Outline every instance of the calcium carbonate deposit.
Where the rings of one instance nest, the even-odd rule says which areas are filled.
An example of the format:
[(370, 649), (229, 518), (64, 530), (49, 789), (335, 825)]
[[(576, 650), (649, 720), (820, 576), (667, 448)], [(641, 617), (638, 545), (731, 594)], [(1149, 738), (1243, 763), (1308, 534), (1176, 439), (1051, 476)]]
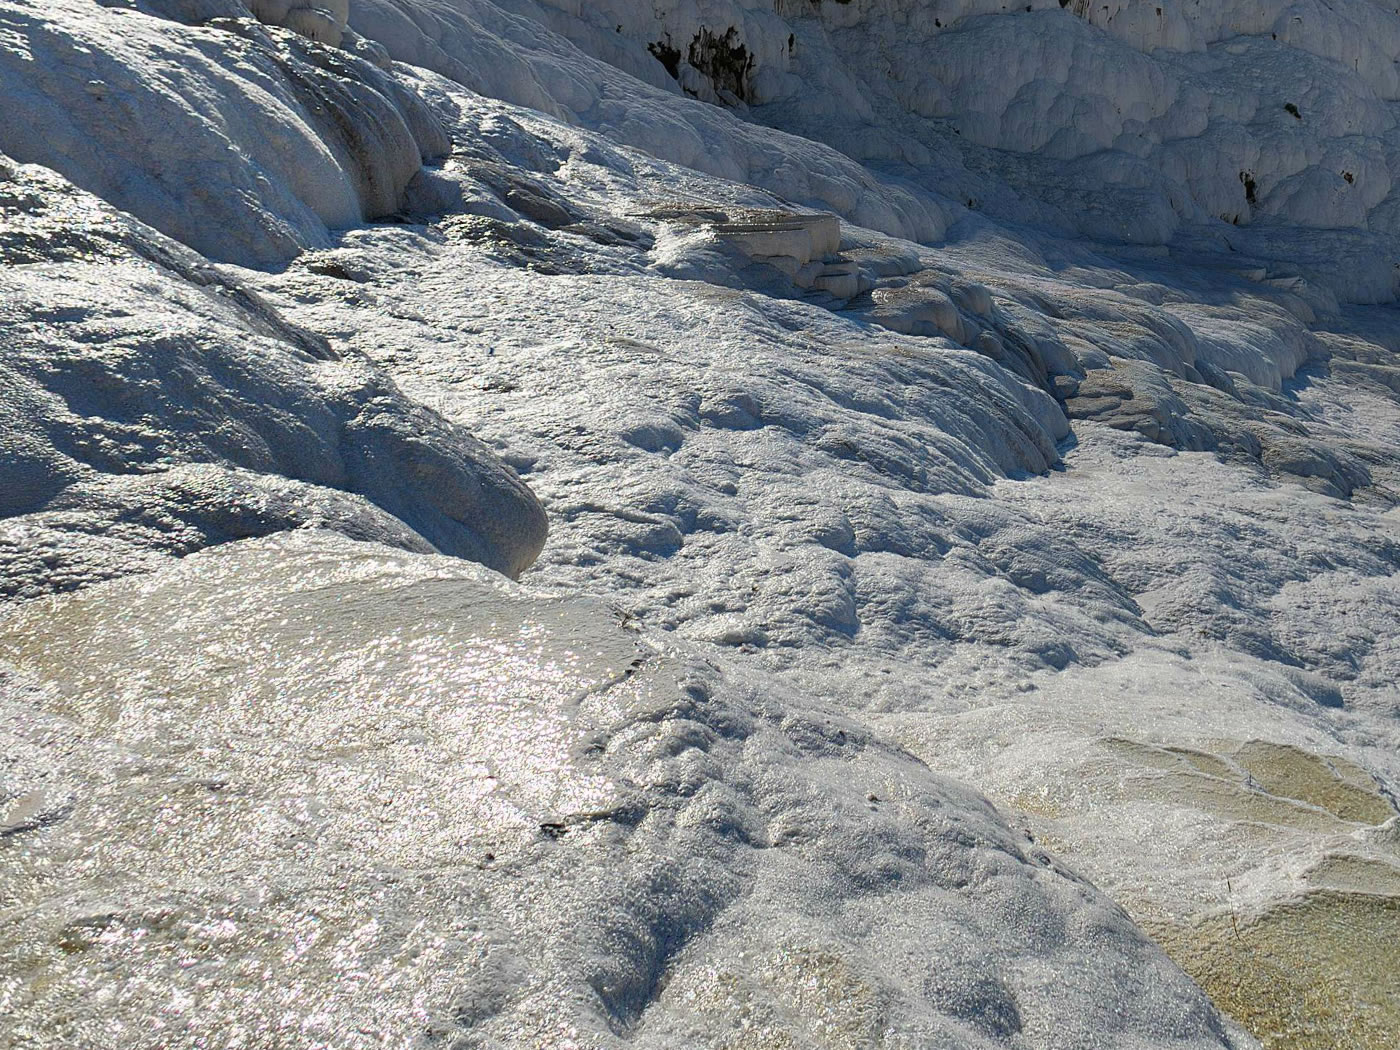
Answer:
[(31, 0), (0, 3), (0, 1046), (49, 1050), (476, 1048), (808, 1050), (1394, 1050), (1400, 999), (1400, 10), (1369, 0)]

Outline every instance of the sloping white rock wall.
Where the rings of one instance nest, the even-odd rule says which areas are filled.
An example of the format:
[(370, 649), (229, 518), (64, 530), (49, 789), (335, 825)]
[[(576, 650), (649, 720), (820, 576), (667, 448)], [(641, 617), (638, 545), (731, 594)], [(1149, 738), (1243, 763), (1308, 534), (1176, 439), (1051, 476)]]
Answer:
[[(587, 52), (655, 84), (657, 69), (674, 73), (673, 88), (812, 139), (919, 183), (956, 216), (962, 206), (1110, 240), (1162, 242), (1195, 228), (1218, 250), (1251, 250), (1287, 262), (1307, 241), (1294, 227), (1350, 230), (1356, 237), (1335, 244), (1329, 283), (1349, 298), (1386, 300), (1395, 293), (1390, 256), (1400, 254), (1391, 173), (1400, 154), (1396, 117), (1400, 14), (1357, 0), (1330, 9), (1318, 4), (1029, 4), (827, 1), (772, 5), (742, 0), (645, 5), (541, 0), (427, 0), (445, 18), (490, 20), (482, 8), (500, 6), (542, 21)], [(860, 218), (832, 201), (835, 210), (893, 234), (913, 232)], [(364, 18), (401, 0), (366, 0)], [(580, 121), (591, 115), (542, 86)], [(1262, 224), (1252, 236), (1224, 228)]]
[(214, 259), (261, 266), (281, 262), (307, 247), (328, 245), (328, 231), (394, 212), (425, 159), (444, 154), (450, 148), (444, 130), (420, 97), (370, 62), (288, 32), (266, 30), (251, 19), (221, 22), (218, 28), (189, 26), (128, 9), (99, 7), (84, 0), (15, 0), (0, 9), (0, 150), (21, 162), (51, 166), (79, 185)]
[[(1360, 2), (1338, 10), (1258, 5), (1079, 7), (1035, 2), (1030, 10), (922, 3), (807, 3), (547, 4), (539, 0), (359, 0), (353, 5), (258, 4), (251, 10), (268, 23), (297, 30), (289, 36), (222, 21), (246, 10), (232, 0), (147, 0), (160, 19), (68, 1), (33, 8), (16, 0), (1, 55), (21, 106), (0, 128), (0, 147), (21, 160), (47, 163), (213, 257), (266, 264), (327, 243), (327, 230), (399, 211), (421, 163), (450, 149), (440, 124), (388, 59), (423, 66), (474, 90), (549, 113), (670, 161), (835, 212), (859, 224), (928, 243), (970, 210), (1113, 241), (1189, 243), (1212, 252), (1239, 252), (1324, 283), (1346, 299), (1377, 301), (1394, 297), (1400, 206), (1390, 175), (1400, 154), (1393, 56), (1400, 55), (1400, 17)], [(135, 138), (109, 131), (134, 118), (146, 129)], [(152, 160), (178, 148), (190, 161), (177, 167)], [(753, 126), (755, 120), (802, 137), (776, 136)], [(167, 61), (133, 63), (137, 52), (167, 55)], [(677, 93), (713, 104), (679, 106)]]

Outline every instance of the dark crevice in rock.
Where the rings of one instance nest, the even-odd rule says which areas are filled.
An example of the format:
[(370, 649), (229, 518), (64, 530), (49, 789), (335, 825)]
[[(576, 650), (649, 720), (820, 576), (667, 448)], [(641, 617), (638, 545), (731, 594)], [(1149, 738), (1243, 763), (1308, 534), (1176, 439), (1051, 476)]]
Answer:
[(679, 65), (681, 57), (680, 51), (673, 46), (668, 35), (664, 40), (648, 43), (648, 50), (663, 66), (673, 79), (679, 79)]
[(751, 100), (750, 78), (754, 67), (754, 59), (741, 39), (738, 30), (731, 26), (721, 37), (707, 28), (702, 28), (690, 43), (688, 53), (688, 62), (711, 80), (717, 93), (723, 98), (726, 93), (743, 102)]

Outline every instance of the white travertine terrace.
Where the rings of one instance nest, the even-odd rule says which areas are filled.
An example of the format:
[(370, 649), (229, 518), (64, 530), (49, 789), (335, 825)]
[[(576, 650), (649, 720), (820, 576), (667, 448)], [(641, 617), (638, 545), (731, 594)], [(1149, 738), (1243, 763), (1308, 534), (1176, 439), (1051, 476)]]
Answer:
[(1368, 0), (1289, 3), (892, 0), (131, 0), (0, 0), (0, 1046), (71, 1047), (926, 1047), (954, 1050), (1279, 1050), (1393, 1046), (1400, 890), (1400, 321), (1397, 316), (1400, 13)]

